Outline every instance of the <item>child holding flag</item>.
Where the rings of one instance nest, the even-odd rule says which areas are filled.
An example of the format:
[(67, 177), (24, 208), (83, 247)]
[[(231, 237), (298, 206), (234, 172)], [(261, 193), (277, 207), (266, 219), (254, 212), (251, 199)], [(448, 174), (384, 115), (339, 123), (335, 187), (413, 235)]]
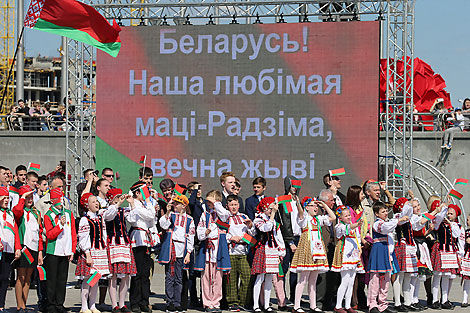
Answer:
[[(230, 226), (227, 238), (229, 245), (229, 251), (232, 270), (231, 270), (227, 287), (227, 300), (230, 310), (233, 312), (243, 310), (243, 312), (249, 303), (249, 296), (251, 291), (250, 278), (250, 268), (247, 257), (250, 248), (256, 244), (256, 240), (254, 237), (256, 234), (256, 230), (252, 221), (244, 214), (239, 213), (239, 204), (237, 195), (229, 195), (227, 198), (227, 205), (230, 212), (229, 222)], [(240, 278), (240, 287), (238, 282)]]
[(96, 197), (90, 193), (84, 193), (80, 200), (82, 207), (86, 209), (85, 215), (80, 220), (78, 234), (78, 245), (81, 252), (76, 268), (75, 275), (77, 279), (82, 280), (81, 295), (81, 313), (100, 313), (96, 308), (96, 298), (98, 290), (98, 280), (103, 276), (109, 274), (109, 269), (106, 245), (107, 241), (106, 225), (101, 217), (98, 213), (100, 205)]
[[(127, 232), (125, 219), (129, 211), (120, 207), (127, 197), (122, 194), (122, 190), (117, 188), (111, 188), (106, 195), (107, 199), (110, 204), (107, 208), (99, 210), (106, 223), (106, 228), (108, 241), (107, 250), (108, 248), (109, 270), (112, 275), (109, 284), (109, 293), (113, 308), (111, 313), (129, 313), (130, 311), (125, 304), (125, 300), (129, 286), (130, 280), (130, 276), (136, 275), (137, 271), (129, 237)], [(120, 279), (119, 292), (117, 292), (117, 282), (118, 278)], [(116, 298), (119, 294), (119, 299)]]
[(15, 259), (19, 259), (21, 255), (21, 248), (18, 228), (12, 213), (8, 208), (9, 198), (9, 192), (8, 187), (2, 186), (0, 188), (0, 214), (2, 215), (0, 218), (0, 250), (1, 254), (0, 265), (0, 311), (3, 312), (5, 306), (5, 302), (11, 269), (11, 262)]
[(195, 262), (194, 270), (203, 271), (201, 280), (202, 282), (202, 292), (203, 304), (207, 311), (214, 312), (220, 312), (220, 302), (222, 298), (222, 280), (223, 272), (227, 272), (231, 270), (231, 266), (226, 235), (229, 228), (228, 219), (231, 213), (222, 206), (222, 195), (220, 191), (212, 190), (206, 196), (206, 201), (204, 205), (204, 211), (200, 219), (196, 230), (198, 238), (201, 242), (200, 250)]
[(20, 197), (18, 204), (13, 209), (13, 213), (19, 229), (19, 236), (23, 251), (17, 267), (17, 279), (15, 287), (17, 306), (17, 311), (26, 310), (26, 301), (28, 297), (31, 276), (35, 267), (43, 265), (43, 244), (42, 235), (43, 229), (41, 215), (39, 211), (34, 206), (33, 195), (34, 191), (28, 184), (20, 187), (19, 191)]
[[(327, 261), (326, 250), (321, 233), (321, 226), (330, 226), (332, 222), (336, 220), (335, 214), (323, 201), (317, 201), (311, 197), (304, 197), (302, 200), (302, 206), (298, 206), (297, 223), (302, 230), (301, 237), (291, 263), (291, 271), (297, 273), (299, 276), (295, 292), (295, 300), (293, 312), (298, 313), (303, 313), (304, 311), (300, 306), (303, 290), (307, 284), (309, 287), (309, 293), (310, 311), (317, 312), (322, 312), (316, 305), (316, 283), (318, 274), (329, 270), (328, 259)], [(321, 205), (324, 210), (329, 214), (326, 215), (317, 215), (319, 209), (317, 205)]]
[(463, 295), (462, 306), (463, 308), (468, 307), (468, 296), (470, 292), (470, 215), (467, 216), (466, 224), (468, 228), (466, 229), (464, 235), (460, 237), (463, 238), (463, 248), (461, 260), (461, 273), (463, 281)]
[(258, 213), (254, 221), (255, 226), (259, 232), (258, 239), (258, 244), (255, 253), (251, 270), (251, 274), (256, 276), (253, 293), (254, 300), (253, 307), (255, 313), (263, 311), (259, 307), (259, 300), (263, 282), (264, 284), (264, 312), (275, 312), (269, 305), (273, 279), (274, 275), (278, 275), (282, 269), (280, 263), (286, 252), (280, 229), (276, 226), (279, 225), (273, 220), (278, 208), (278, 205), (273, 197), (265, 197), (260, 202), (257, 208)]
[(165, 236), (163, 240), (158, 262), (165, 265), (165, 289), (167, 305), (167, 312), (182, 312), (181, 299), (183, 283), (183, 271), (188, 268), (191, 254), (194, 248), (195, 227), (193, 219), (186, 212), (189, 202), (186, 196), (182, 195), (175, 195), (168, 204), (166, 213), (160, 218), (159, 223), (162, 229), (165, 230)]
[[(338, 240), (336, 244), (333, 262), (331, 270), (337, 272), (341, 272), (341, 283), (338, 289), (336, 305), (334, 311), (338, 313), (357, 313), (351, 306), (351, 301), (353, 293), (355, 279), (356, 273), (364, 273), (364, 268), (361, 259), (361, 239), (360, 230), (364, 222), (362, 218), (351, 224), (352, 219), (351, 208), (343, 205), (336, 208), (336, 214), (339, 219), (339, 223), (335, 227), (335, 233)], [(344, 307), (342, 305), (344, 298)]]
[[(431, 254), (432, 265), (434, 271), (432, 285), (433, 303), (431, 309), (453, 309), (454, 305), (447, 299), (451, 288), (452, 282), (460, 272), (460, 266), (458, 260), (458, 247), (456, 243), (460, 235), (461, 229), (456, 221), (461, 212), (460, 208), (455, 205), (451, 204), (442, 208), (441, 212), (437, 214), (434, 220), (434, 228), (437, 233), (437, 241), (433, 246)], [(439, 301), (439, 285), (441, 288), (441, 301)]]

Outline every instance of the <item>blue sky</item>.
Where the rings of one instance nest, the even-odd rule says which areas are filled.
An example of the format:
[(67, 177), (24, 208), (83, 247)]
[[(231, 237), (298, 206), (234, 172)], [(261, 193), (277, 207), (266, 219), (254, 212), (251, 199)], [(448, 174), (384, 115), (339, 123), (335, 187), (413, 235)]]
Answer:
[[(461, 106), (458, 100), (470, 96), (467, 78), (470, 73), (470, 27), (464, 23), (468, 18), (468, 13), (470, 6), (470, 0), (454, 0), (450, 1), (434, 0), (417, 0), (415, 12), (415, 56), (422, 59), (431, 65), (435, 72), (441, 74), (447, 84), (446, 90), (451, 93), (451, 98), (453, 106)], [(40, 54), (44, 56), (59, 56), (60, 37), (42, 32), (25, 29), (25, 48), (27, 56), (36, 56)], [(29, 4), (29, 0), (25, 0), (25, 12)]]

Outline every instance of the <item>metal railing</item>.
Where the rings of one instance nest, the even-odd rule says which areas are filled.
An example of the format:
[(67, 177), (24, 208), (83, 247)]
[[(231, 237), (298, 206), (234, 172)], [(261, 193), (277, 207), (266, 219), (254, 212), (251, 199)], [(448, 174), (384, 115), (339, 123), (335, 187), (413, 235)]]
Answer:
[[(453, 122), (448, 120), (452, 115), (449, 111), (449, 113), (441, 113), (437, 114), (429, 113), (413, 113), (413, 131), (420, 131), (424, 132), (429, 131), (443, 131), (453, 126)], [(381, 131), (385, 131), (386, 124), (386, 113), (380, 113), (379, 120), (379, 127)], [(464, 121), (464, 130), (470, 130), (470, 113), (464, 113), (465, 120)], [(398, 128), (403, 127), (403, 120), (398, 119), (392, 122), (393, 126)], [(388, 124), (390, 125), (390, 121)]]
[[(30, 116), (8, 115), (0, 115), (0, 131), (65, 131), (67, 126), (66, 116), (55, 115), (41, 116), (36, 117)], [(93, 114), (89, 123), (91, 126), (94, 131), (96, 126), (95, 121), (96, 117)]]

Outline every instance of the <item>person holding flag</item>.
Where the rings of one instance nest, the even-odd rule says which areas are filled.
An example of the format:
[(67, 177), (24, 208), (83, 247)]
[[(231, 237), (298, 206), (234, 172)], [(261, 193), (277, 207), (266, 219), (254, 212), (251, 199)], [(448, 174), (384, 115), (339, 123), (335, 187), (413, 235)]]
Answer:
[(102, 217), (98, 213), (100, 205), (96, 197), (90, 193), (84, 193), (81, 197), (80, 201), (82, 206), (87, 210), (84, 215), (80, 220), (78, 232), (78, 246), (81, 252), (78, 261), (75, 273), (77, 279), (82, 280), (81, 293), (81, 313), (100, 313), (96, 308), (96, 299), (99, 285), (95, 282), (100, 278), (90, 280), (91, 277), (101, 277), (110, 274), (109, 269), (107, 251), (107, 237), (106, 226)]
[(18, 204), (12, 210), (19, 229), (19, 236), (22, 247), (22, 255), (17, 266), (17, 279), (15, 287), (17, 306), (17, 311), (25, 311), (30, 285), (30, 281), (33, 271), (38, 265), (42, 267), (43, 261), (43, 243), (42, 236), (43, 230), (41, 214), (34, 206), (33, 195), (34, 191), (28, 184), (20, 187), (19, 191), (20, 197)]
[(2, 215), (0, 218), (0, 250), (1, 254), (0, 265), (0, 312), (4, 311), (6, 295), (10, 276), (12, 261), (20, 258), (21, 254), (21, 247), (18, 228), (12, 212), (8, 209), (9, 197), (9, 192), (8, 187), (2, 186), (0, 188), (0, 214)]
[(130, 206), (130, 212), (125, 219), (131, 224), (130, 235), (130, 240), (133, 252), (137, 270), (136, 276), (131, 277), (130, 296), (131, 311), (135, 312), (150, 312), (149, 302), (150, 292), (150, 270), (153, 261), (150, 256), (150, 249), (156, 245), (159, 241), (158, 236), (153, 236), (152, 230), (155, 226), (156, 216), (155, 207), (151, 204), (147, 185), (143, 181), (138, 181), (132, 185), (130, 191), (133, 195), (127, 198)]
[(256, 245), (256, 239), (253, 237), (257, 234), (253, 223), (246, 215), (239, 212), (239, 206), (238, 197), (234, 195), (227, 195), (227, 204), (230, 215), (228, 221), (230, 225), (227, 237), (229, 248), (230, 259), (232, 267), (227, 286), (227, 301), (231, 312), (244, 311), (248, 305), (251, 291), (250, 276), (250, 268), (247, 257), (249, 251), (252, 246)]
[[(299, 243), (292, 260), (291, 267), (291, 272), (295, 272), (300, 276), (296, 287), (295, 294), (294, 313), (302, 313), (304, 312), (300, 305), (301, 299), (305, 286), (309, 285), (309, 293), (310, 311), (317, 312), (322, 312), (316, 305), (316, 283), (319, 272), (320, 273), (329, 271), (329, 266), (327, 258), (325, 246), (321, 232), (321, 227), (325, 225), (328, 226), (336, 219), (335, 213), (322, 201), (318, 201), (311, 197), (304, 197), (302, 200), (302, 206), (298, 206), (297, 223), (302, 231)], [(327, 214), (323, 215), (318, 215), (320, 205)]]
[(68, 276), (69, 262), (72, 261), (77, 244), (75, 220), (72, 212), (65, 207), (64, 200), (64, 195), (61, 188), (54, 188), (49, 192), (51, 202), (50, 206), (44, 216), (44, 226), (47, 240), (46, 245), (45, 269), (48, 277), (47, 284), (47, 293), (48, 299), (47, 312), (64, 312), (65, 309), (63, 305), (65, 301), (67, 277)]

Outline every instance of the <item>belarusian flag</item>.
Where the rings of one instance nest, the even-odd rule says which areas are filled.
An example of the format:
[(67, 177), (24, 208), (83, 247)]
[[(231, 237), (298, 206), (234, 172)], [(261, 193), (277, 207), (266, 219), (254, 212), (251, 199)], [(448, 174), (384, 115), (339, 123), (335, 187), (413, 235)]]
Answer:
[(183, 195), (185, 189), (178, 184), (176, 184), (174, 190), (174, 191), (176, 194), (181, 196), (182, 195)]
[(146, 161), (146, 155), (144, 155), (140, 157), (139, 164), (143, 166), (145, 165)]
[(292, 187), (300, 189), (301, 187), (301, 180), (291, 180), (291, 183)]
[(45, 267), (39, 266), (37, 266), (38, 274), (39, 272), (39, 277), (41, 281), (45, 281), (46, 279), (46, 272), (44, 268)]
[(228, 230), (230, 226), (231, 225), (227, 223), (222, 221), (219, 219), (216, 220), (216, 224), (220, 229), (224, 230)]
[(140, 191), (142, 195), (144, 200), (145, 200), (150, 197), (149, 187), (148, 189), (147, 185), (145, 185), (140, 188)]
[(119, 36), (120, 28), (114, 20), (113, 27), (109, 23), (103, 16), (90, 6), (74, 0), (32, 0), (25, 18), (24, 26), (35, 29), (67, 37), (95, 47), (115, 57), (117, 56), (121, 47), (121, 41)]
[(163, 195), (159, 193), (157, 193), (157, 200), (158, 200), (162, 201), (166, 203), (167, 202)]
[(6, 221), (4, 223), (4, 229), (6, 229), (10, 231), (13, 235), (16, 235), (14, 228), (15, 228), (10, 222)]
[(25, 257), (29, 264), (32, 264), (34, 261), (34, 259), (28, 248), (25, 246), (22, 251), (22, 253)]
[(459, 185), (457, 184), (463, 185), (467, 185), (469, 180), (467, 179), (462, 178), (458, 178), (457, 180), (456, 178), (454, 185)]
[(245, 233), (242, 239), (244, 242), (252, 246), (252, 247), (256, 245), (257, 241), (255, 238), (247, 233)]
[(293, 210), (291, 202), (292, 202), (292, 196), (290, 195), (283, 195), (276, 198), (278, 199), (278, 203), (283, 205), (286, 213), (291, 213)]
[(340, 169), (329, 170), (329, 173), (331, 177), (334, 176), (338, 176), (345, 175), (345, 169), (343, 168), (338, 168)]
[(30, 162), (28, 167), (30, 171), (31, 170), (38, 171), (40, 170), (40, 164), (38, 164)]
[(87, 280), (87, 284), (91, 286), (89, 287), (92, 287), (98, 282), (102, 275), (97, 271), (95, 271), (93, 275)]
[(431, 221), (435, 219), (435, 216), (429, 213), (424, 213), (423, 216), (425, 218), (429, 221)]
[(9, 186), (9, 193), (13, 193), (14, 194), (19, 195), (19, 193), (18, 189), (13, 186)]
[(463, 195), (454, 189), (452, 189), (451, 191), (450, 189), (449, 195), (459, 200), (463, 197)]
[(397, 167), (394, 171), (394, 176), (398, 178), (402, 178), (403, 177), (399, 169)]

